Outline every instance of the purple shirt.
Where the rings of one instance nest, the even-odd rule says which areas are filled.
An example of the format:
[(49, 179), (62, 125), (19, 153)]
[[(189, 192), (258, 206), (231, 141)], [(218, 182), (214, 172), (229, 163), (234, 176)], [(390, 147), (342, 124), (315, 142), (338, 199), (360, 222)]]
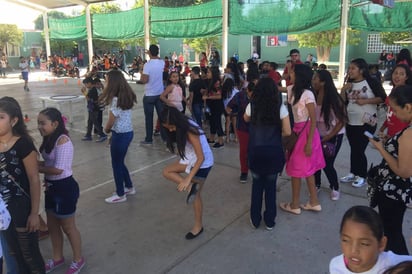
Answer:
[(240, 92), (236, 93), (232, 99), (231, 99), (227, 105), (227, 107), (231, 108), (232, 109), (232, 113), (237, 113), (237, 129), (241, 131), (247, 132), (249, 131), (249, 127), (248, 123), (245, 122), (243, 117), (246, 108), (249, 103), (249, 99), (245, 90)]

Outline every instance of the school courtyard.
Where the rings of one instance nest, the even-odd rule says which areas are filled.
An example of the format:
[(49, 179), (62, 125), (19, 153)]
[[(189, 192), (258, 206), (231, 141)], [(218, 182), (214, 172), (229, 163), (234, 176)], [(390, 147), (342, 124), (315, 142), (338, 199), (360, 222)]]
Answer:
[[(167, 151), (160, 138), (155, 136), (153, 146), (143, 146), (139, 144), (144, 137), (144, 117), (142, 104), (143, 86), (130, 82), (138, 97), (138, 103), (133, 113), (135, 134), (126, 159), (137, 193), (128, 197), (127, 203), (109, 204), (103, 202), (114, 190), (110, 153), (107, 143), (85, 142), (80, 140), (86, 132), (85, 123), (86, 107), (84, 99), (76, 97), (81, 95), (79, 79), (67, 78), (54, 78), (46, 72), (33, 72), (30, 76), (30, 92), (25, 92), (18, 73), (9, 74), (7, 79), (0, 79), (0, 97), (7, 96), (15, 97), (28, 117), (27, 125), (38, 147), (41, 141), (37, 128), (37, 113), (43, 109), (43, 103), (48, 106), (58, 106), (70, 120), (67, 124), (75, 150), (73, 166), (74, 176), (79, 183), (81, 191), (77, 212), (77, 223), (82, 236), (82, 244), (86, 265), (80, 273), (87, 274), (135, 274), (170, 273), (183, 274), (202, 273), (249, 274), (254, 273), (299, 274), (316, 274), (327, 273), (330, 259), (341, 253), (338, 232), (342, 214), (353, 205), (367, 205), (366, 187), (356, 189), (349, 185), (341, 184), (341, 200), (330, 201), (328, 184), (325, 176), (319, 195), (323, 211), (319, 213), (305, 212), (298, 216), (278, 210), (275, 229), (268, 231), (262, 226), (255, 231), (249, 223), (249, 212), (251, 179), (245, 184), (238, 183), (240, 174), (237, 144), (231, 143), (214, 152), (215, 164), (203, 189), (204, 215), (204, 232), (194, 240), (186, 240), (184, 236), (191, 229), (193, 221), (193, 209), (185, 203), (186, 194), (177, 192), (175, 185), (162, 177), (162, 168), (177, 157)], [(277, 203), (291, 200), (290, 179), (284, 174), (279, 177), (277, 184)], [(349, 148), (346, 138), (336, 162), (339, 177), (349, 172)], [(404, 233), (412, 250), (410, 239), (412, 235), (412, 210), (407, 210), (404, 222)], [(65, 247), (66, 266), (58, 269), (52, 273), (63, 274), (71, 261), (71, 248), (66, 240)], [(50, 239), (39, 242), (44, 259), (52, 257)], [(368, 146), (366, 153), (370, 162), (378, 163), (381, 159), (376, 150)], [(307, 202), (306, 182), (302, 184), (301, 203)], [(391, 87), (385, 81), (385, 87), (389, 92)], [(50, 101), (50, 96), (56, 96), (54, 102)], [(381, 113), (381, 121), (385, 115)]]

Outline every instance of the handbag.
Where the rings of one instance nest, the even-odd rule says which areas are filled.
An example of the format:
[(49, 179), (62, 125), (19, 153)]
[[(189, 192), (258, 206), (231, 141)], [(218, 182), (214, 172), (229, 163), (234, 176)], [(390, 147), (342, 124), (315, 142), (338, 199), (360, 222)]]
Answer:
[(367, 182), (367, 195), (369, 203), (370, 208), (374, 208), (377, 206), (378, 202), (378, 198), (377, 198), (379, 190), (380, 183), (382, 182), (382, 179), (380, 175), (379, 176), (379, 171), (380, 165), (375, 166), (374, 167), (372, 163), (367, 173), (367, 179), (366, 177)]
[(336, 141), (335, 143), (331, 142), (326, 142), (322, 144), (322, 146), (323, 154), (325, 158), (330, 158), (335, 156), (336, 150)]
[(303, 128), (301, 129), (299, 133), (292, 131), (291, 135), (282, 137), (282, 144), (285, 151), (289, 154), (291, 154), (295, 146), (300, 135), (303, 131), (308, 123), (309, 117), (308, 118)]

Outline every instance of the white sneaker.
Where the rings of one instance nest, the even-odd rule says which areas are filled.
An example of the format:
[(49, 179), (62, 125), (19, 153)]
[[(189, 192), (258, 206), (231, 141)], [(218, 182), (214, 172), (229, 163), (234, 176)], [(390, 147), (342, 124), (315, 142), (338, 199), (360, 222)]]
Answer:
[(129, 188), (125, 187), (124, 190), (125, 195), (135, 195), (136, 193), (136, 191), (134, 187)]
[(357, 176), (355, 176), (356, 179), (355, 180), (352, 184), (353, 187), (359, 188), (365, 185), (366, 183), (365, 179), (361, 177)]
[(345, 176), (340, 178), (340, 182), (343, 183), (350, 183), (355, 181), (356, 180), (355, 176), (356, 177), (353, 173), (350, 173)]
[(119, 203), (127, 201), (126, 195), (120, 196), (120, 198), (117, 194), (113, 194), (113, 195), (105, 199), (105, 202), (113, 204), (111, 203)]
[(339, 200), (340, 196), (340, 192), (335, 190), (332, 190), (330, 196), (330, 197), (332, 201), (336, 201)]

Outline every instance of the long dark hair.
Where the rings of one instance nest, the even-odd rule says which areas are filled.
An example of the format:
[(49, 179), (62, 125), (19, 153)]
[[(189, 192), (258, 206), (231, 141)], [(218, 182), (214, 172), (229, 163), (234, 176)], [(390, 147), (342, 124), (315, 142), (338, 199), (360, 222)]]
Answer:
[(21, 108), (19, 104), (15, 98), (7, 96), (0, 98), (0, 110), (1, 110), (9, 115), (11, 120), (12, 119), (17, 118), (17, 122), (16, 123), (12, 128), (12, 132), (13, 136), (19, 136), (28, 140), (33, 141), (32, 137), (29, 134), (26, 126), (23, 119), (23, 116)]
[(279, 93), (277, 87), (274, 82), (271, 78), (261, 78), (258, 82), (254, 90), (253, 95), (251, 101), (252, 110), (251, 115), (251, 124), (268, 125), (281, 125), (280, 112), (280, 98)]
[(237, 86), (241, 85), (240, 84), (240, 76), (238, 68), (236, 63), (229, 63), (225, 66), (230, 69), (232, 74), (234, 78), (234, 84)]
[(402, 49), (401, 49), (397, 56), (396, 61), (398, 63), (405, 60), (410, 68), (411, 66), (412, 68), (412, 63), (411, 54), (409, 50), (410, 49), (404, 48)]
[(313, 73), (312, 69), (308, 66), (303, 64), (295, 64), (294, 69), (295, 77), (295, 81), (292, 90), (294, 97), (293, 105), (295, 105), (300, 99), (305, 89), (306, 90), (311, 90), (311, 84)]
[(393, 89), (389, 96), (390, 99), (394, 100), (394, 101), (399, 107), (404, 108), (406, 104), (412, 104), (412, 86), (408, 85), (404, 85), (406, 86), (400, 86)]
[(222, 98), (227, 99), (229, 99), (231, 97), (233, 90), (235, 86), (235, 85), (234, 81), (230, 78), (227, 78), (224, 82), (222, 86)]
[(106, 75), (108, 81), (99, 100), (107, 105), (111, 103), (113, 97), (117, 97), (117, 106), (123, 110), (131, 109), (137, 101), (136, 95), (124, 77), (122, 72), (118, 70), (110, 70)]
[(173, 154), (175, 150), (174, 143), (176, 143), (178, 153), (181, 158), (185, 158), (185, 148), (187, 140), (187, 135), (189, 132), (196, 135), (200, 135), (204, 134), (196, 124), (195, 122), (190, 120), (191, 119), (173, 107), (165, 105), (159, 117), (162, 127), (164, 127), (163, 124), (172, 125), (176, 127), (176, 131), (172, 132), (165, 128), (163, 129), (167, 132), (166, 136), (166, 140), (167, 146)]
[(381, 83), (377, 80), (371, 77), (369, 73), (369, 67), (366, 61), (362, 58), (352, 59), (351, 64), (352, 64), (359, 68), (360, 71), (363, 77), (367, 82), (373, 93), (374, 93), (375, 97), (379, 97), (383, 99), (384, 101), (386, 97), (386, 93)]
[(216, 92), (216, 88), (215, 86), (216, 82), (220, 81), (220, 72), (218, 67), (209, 67), (208, 70), (210, 70), (213, 78), (209, 79), (209, 84), (208, 88), (209, 92), (211, 91)]
[(348, 120), (346, 108), (345, 104), (341, 96), (339, 95), (331, 75), (329, 71), (325, 70), (319, 70), (314, 73), (318, 75), (320, 81), (324, 83), (324, 95), (321, 108), (321, 114), (323, 114), (324, 121), (328, 130), (331, 125), (331, 114), (332, 110), (338, 120), (343, 123), (346, 124)]
[(40, 147), (39, 151), (42, 152), (44, 151), (49, 154), (53, 149), (58, 138), (63, 134), (68, 135), (68, 132), (66, 128), (65, 129), (65, 124), (61, 113), (58, 109), (49, 107), (43, 110), (39, 113), (45, 116), (52, 122), (57, 122), (58, 124), (55, 130), (50, 135), (46, 136), (43, 137), (43, 141)]

